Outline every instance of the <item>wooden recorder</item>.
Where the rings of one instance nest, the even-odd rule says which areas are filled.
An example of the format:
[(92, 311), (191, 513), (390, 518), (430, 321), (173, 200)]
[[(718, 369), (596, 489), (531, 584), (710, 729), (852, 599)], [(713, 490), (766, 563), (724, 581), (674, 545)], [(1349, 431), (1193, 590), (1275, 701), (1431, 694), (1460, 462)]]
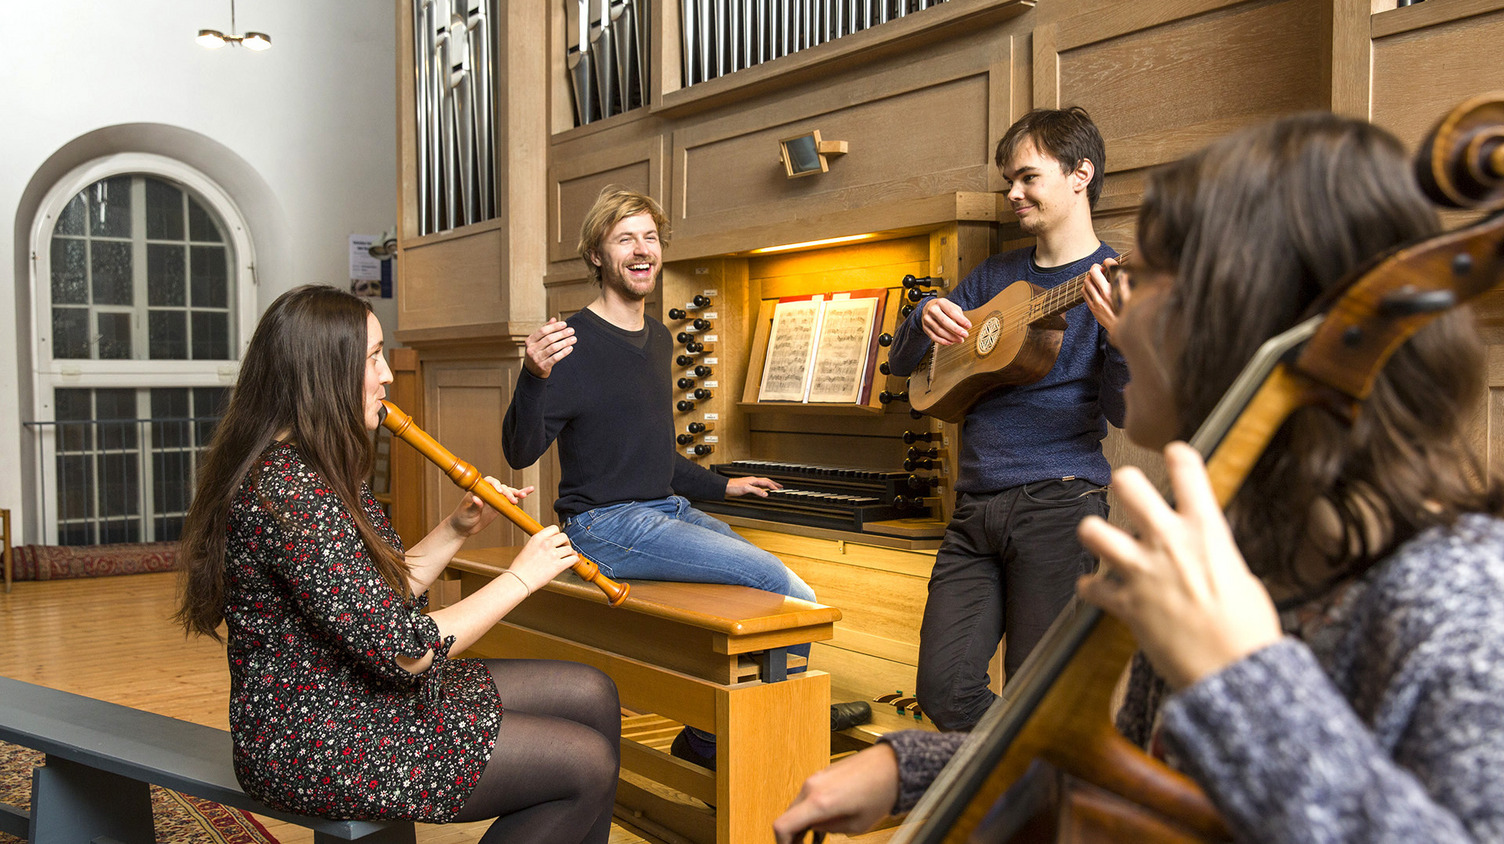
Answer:
[[(381, 424), (397, 438), (416, 448), (424, 457), (437, 466), (459, 487), (478, 496), (487, 504), (531, 535), (543, 530), (543, 526), (514, 504), (488, 483), (474, 466), (458, 458), (425, 432), (414, 424), (410, 416), (389, 402), (383, 401)], [(615, 607), (625, 602), (631, 586), (613, 580), (601, 573), (598, 565), (581, 555), (580, 561), (573, 564), (572, 569), (581, 578), (594, 584), (604, 592), (610, 606)]]

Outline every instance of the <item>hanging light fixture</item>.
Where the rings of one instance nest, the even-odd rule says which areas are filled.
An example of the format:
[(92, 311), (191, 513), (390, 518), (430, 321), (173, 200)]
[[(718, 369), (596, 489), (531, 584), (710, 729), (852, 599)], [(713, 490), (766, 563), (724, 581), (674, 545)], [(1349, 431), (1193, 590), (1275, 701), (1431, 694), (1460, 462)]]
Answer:
[(243, 36), (237, 36), (235, 26), (235, 1), (230, 0), (231, 14), (231, 32), (228, 36), (217, 30), (209, 29), (200, 29), (195, 40), (202, 46), (209, 49), (217, 49), (226, 45), (243, 46), (254, 51), (263, 51), (272, 47), (269, 35), (259, 32), (248, 32)]

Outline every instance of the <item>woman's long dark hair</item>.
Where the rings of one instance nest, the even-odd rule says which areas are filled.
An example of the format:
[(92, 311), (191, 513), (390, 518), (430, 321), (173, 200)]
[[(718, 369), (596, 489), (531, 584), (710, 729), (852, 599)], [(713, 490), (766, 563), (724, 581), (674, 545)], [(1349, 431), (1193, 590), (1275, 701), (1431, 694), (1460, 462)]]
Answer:
[[(1150, 175), (1139, 219), (1140, 260), (1175, 277), (1160, 316), (1176, 381), (1179, 436), (1188, 439), (1264, 340), (1296, 324), (1318, 297), (1359, 266), (1391, 248), (1437, 233), (1436, 214), (1415, 183), (1403, 148), (1390, 134), (1367, 123), (1323, 113), (1292, 116), (1238, 133)], [(1500, 493), (1470, 445), (1468, 430), (1484, 386), (1484, 352), (1469, 312), (1458, 309), (1434, 321), (1394, 354), (1351, 428), (1323, 408), (1297, 410), (1258, 462), (1228, 512), (1240, 546), (1254, 570), (1288, 594), (1309, 594), (1327, 582), (1356, 574), (1429, 524), (1449, 524), (1465, 511), (1500, 512)], [(1341, 539), (1320, 549), (1326, 565), (1315, 575), (1297, 562), (1296, 553), (1313, 535), (1312, 518), (1319, 512), (1336, 519)]]
[[(261, 318), (244, 357), (239, 378), (199, 471), (195, 496), (186, 518), (180, 548), (180, 607), (175, 617), (187, 631), (216, 638), (224, 609), (226, 533), (232, 503), (244, 483), (257, 484), (261, 455), (281, 433), (295, 446), (305, 461), (338, 496), (349, 512), (376, 567), (395, 590), (407, 595), (407, 569), (403, 557), (378, 534), (360, 504), (360, 486), (371, 471), (375, 453), (365, 424), (364, 379), (370, 307), (365, 300), (332, 287), (308, 285), (281, 295)], [(262, 501), (275, 511), (277, 501)]]

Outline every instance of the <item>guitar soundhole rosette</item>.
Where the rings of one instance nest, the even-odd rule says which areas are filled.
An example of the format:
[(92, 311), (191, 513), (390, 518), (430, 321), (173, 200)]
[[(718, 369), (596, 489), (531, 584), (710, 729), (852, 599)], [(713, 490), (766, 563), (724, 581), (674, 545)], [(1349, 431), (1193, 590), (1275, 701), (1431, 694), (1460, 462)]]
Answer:
[(976, 349), (979, 356), (985, 356), (992, 352), (996, 345), (1001, 333), (1001, 318), (997, 316), (992, 316), (984, 321), (978, 332), (976, 345)]

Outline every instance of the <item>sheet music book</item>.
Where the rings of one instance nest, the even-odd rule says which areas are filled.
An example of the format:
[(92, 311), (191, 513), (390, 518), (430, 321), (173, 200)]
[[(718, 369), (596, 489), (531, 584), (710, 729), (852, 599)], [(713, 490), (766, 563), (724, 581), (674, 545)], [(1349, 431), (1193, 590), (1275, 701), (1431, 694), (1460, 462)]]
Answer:
[(829, 300), (821, 296), (781, 300), (775, 307), (758, 400), (830, 403), (856, 403), (862, 401), (863, 389), (871, 377), (871, 349), (876, 321), (881, 313), (879, 295), (834, 294)]

